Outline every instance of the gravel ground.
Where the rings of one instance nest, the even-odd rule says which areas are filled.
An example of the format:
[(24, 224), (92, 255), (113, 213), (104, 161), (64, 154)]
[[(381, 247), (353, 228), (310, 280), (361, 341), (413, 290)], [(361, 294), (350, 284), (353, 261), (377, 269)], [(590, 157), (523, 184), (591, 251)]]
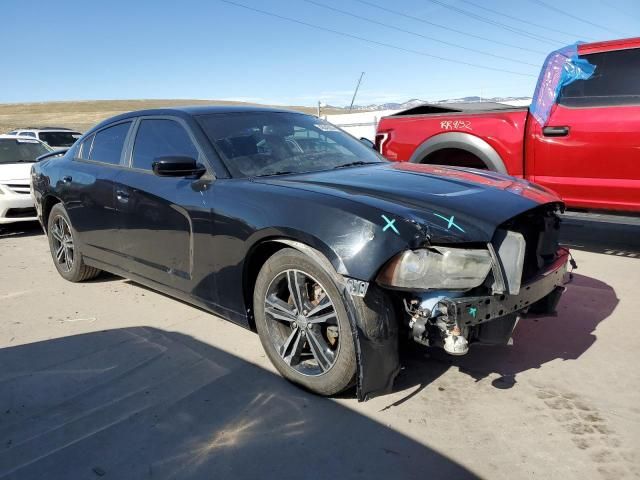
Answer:
[(46, 240), (36, 225), (9, 228), (0, 238), (0, 479), (285, 478), (473, 478), (616, 479), (640, 477), (640, 334), (636, 326), (640, 309), (640, 256), (624, 250), (573, 251), (580, 266), (554, 317), (522, 320), (515, 331), (513, 347), (473, 348), (468, 356), (456, 358), (419, 348), (407, 353), (394, 393), (359, 404), (351, 393), (330, 400), (317, 397), (281, 380), (266, 359), (256, 335), (195, 308), (122, 279), (106, 275), (86, 284), (70, 284), (59, 277), (52, 264)]

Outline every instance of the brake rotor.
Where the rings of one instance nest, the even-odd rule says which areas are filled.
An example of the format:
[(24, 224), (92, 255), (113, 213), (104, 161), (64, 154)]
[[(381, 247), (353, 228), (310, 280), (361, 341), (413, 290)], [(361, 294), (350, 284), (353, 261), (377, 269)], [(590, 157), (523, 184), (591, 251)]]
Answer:
[[(337, 326), (327, 326), (324, 332), (324, 335), (330, 347), (336, 347), (337, 345), (339, 335), (339, 331)], [(324, 298), (326, 294), (322, 288), (317, 284), (313, 286), (311, 302), (314, 306), (314, 307), (321, 303)]]

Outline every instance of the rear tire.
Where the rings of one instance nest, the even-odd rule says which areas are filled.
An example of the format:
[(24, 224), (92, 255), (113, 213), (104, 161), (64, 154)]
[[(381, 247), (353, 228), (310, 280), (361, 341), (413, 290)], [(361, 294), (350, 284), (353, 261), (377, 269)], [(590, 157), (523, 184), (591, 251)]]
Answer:
[(354, 340), (343, 297), (329, 274), (311, 258), (295, 249), (286, 248), (277, 252), (265, 262), (257, 277), (253, 298), (256, 327), (265, 352), (282, 376), (318, 394), (327, 396), (339, 393), (354, 385), (356, 374), (356, 356)]
[(51, 253), (54, 264), (59, 274), (68, 281), (75, 282), (85, 281), (96, 277), (101, 271), (96, 268), (87, 266), (84, 262), (80, 248), (77, 239), (77, 234), (73, 228), (67, 212), (60, 202), (52, 207), (48, 218), (47, 233)]

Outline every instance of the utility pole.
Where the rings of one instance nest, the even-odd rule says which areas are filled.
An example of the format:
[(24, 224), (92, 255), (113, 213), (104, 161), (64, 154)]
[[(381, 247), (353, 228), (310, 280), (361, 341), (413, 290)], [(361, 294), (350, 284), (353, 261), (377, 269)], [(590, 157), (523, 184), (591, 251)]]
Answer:
[(317, 117), (320, 118), (321, 114), (321, 102), (319, 99), (317, 106)]
[(357, 84), (349, 109), (349, 112), (351, 112), (353, 106), (356, 98), (357, 93), (361, 83), (363, 77), (365, 73), (366, 72), (362, 72)]

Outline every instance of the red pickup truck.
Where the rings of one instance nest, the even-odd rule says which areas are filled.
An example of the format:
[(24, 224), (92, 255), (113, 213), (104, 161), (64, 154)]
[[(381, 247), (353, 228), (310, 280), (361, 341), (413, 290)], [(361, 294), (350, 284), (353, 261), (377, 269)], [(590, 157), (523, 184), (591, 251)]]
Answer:
[[(423, 105), (380, 119), (376, 137), (376, 147), (388, 160), (460, 166), (488, 169), (527, 179), (547, 187), (561, 195), (569, 208), (583, 210), (605, 210), (640, 214), (640, 38), (595, 43), (574, 45), (572, 57), (561, 51), (550, 54), (540, 75), (531, 107), (467, 111), (454, 106)], [(589, 67), (591, 74), (576, 76), (568, 82), (558, 81), (559, 64), (569, 72), (582, 64)]]

